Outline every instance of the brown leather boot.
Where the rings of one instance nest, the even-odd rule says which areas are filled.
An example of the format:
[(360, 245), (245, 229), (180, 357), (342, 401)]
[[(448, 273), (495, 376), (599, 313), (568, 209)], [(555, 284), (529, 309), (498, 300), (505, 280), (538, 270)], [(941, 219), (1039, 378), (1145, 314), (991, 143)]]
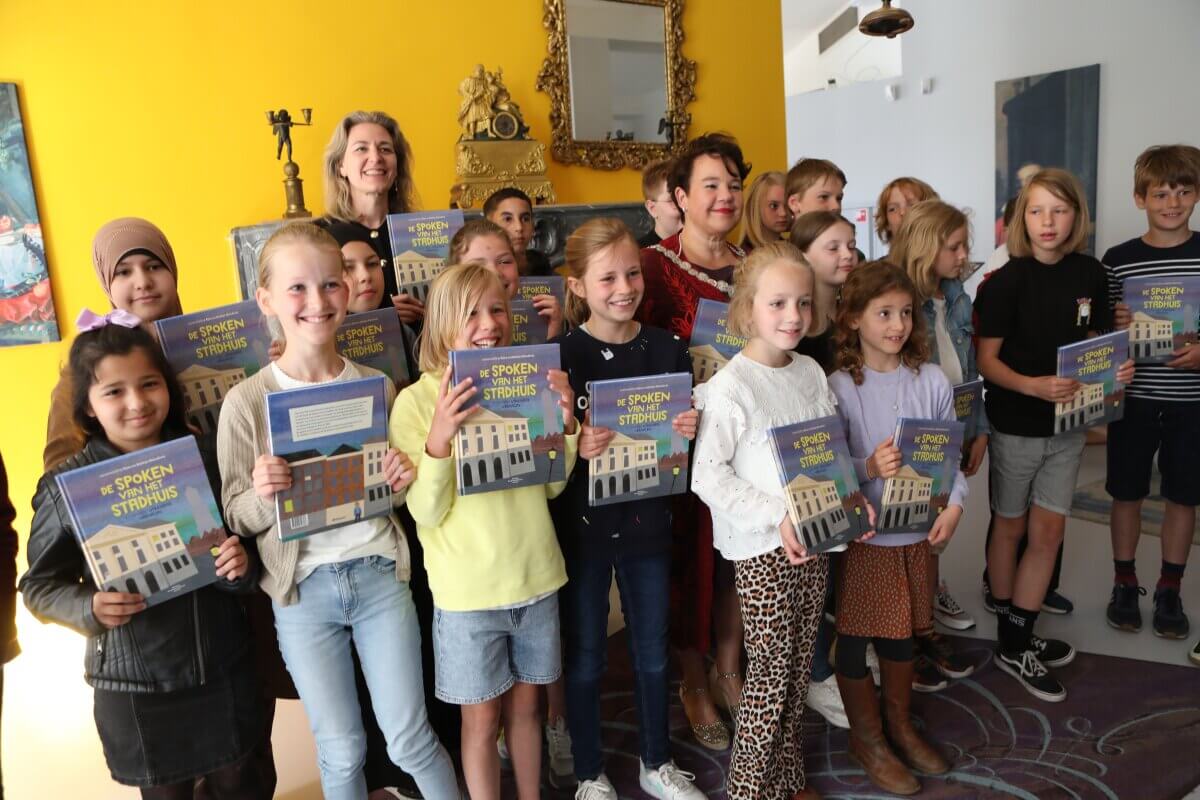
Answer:
[(912, 661), (898, 662), (880, 658), (884, 716), (888, 738), (902, 759), (915, 770), (932, 775), (940, 775), (949, 771), (950, 765), (942, 755), (915, 730), (910, 717), (910, 706), (914, 666)]
[(883, 734), (879, 703), (876, 697), (874, 684), (870, 676), (855, 680), (838, 674), (837, 681), (850, 724), (848, 743), (849, 755), (862, 766), (870, 780), (876, 785), (886, 791), (901, 795), (912, 795), (919, 791), (920, 784), (910, 771), (892, 751)]

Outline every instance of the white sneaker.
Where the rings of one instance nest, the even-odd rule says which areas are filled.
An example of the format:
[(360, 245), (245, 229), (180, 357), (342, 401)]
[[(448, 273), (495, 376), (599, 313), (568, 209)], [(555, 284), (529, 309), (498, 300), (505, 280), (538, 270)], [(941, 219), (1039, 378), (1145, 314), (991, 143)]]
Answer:
[(545, 737), (547, 748), (549, 772), (549, 782), (555, 788), (561, 789), (576, 785), (577, 781), (574, 772), (574, 763), (571, 746), (571, 740), (566, 724), (565, 719), (559, 716), (553, 725), (547, 724), (545, 728)]
[(576, 800), (617, 800), (618, 796), (615, 789), (605, 774), (601, 773), (595, 780), (587, 780), (580, 782), (574, 796)]
[(836, 680), (836, 676), (831, 676), (823, 681), (817, 682), (810, 682), (806, 699), (806, 705), (819, 713), (830, 725), (848, 730), (850, 726)]
[(643, 762), (639, 762), (639, 785), (643, 791), (659, 800), (706, 800), (706, 795), (694, 786), (695, 775), (679, 769), (672, 760), (653, 770), (648, 770)]
[(959, 605), (949, 592), (945, 582), (940, 582), (935, 593), (933, 608), (935, 619), (944, 626), (953, 630), (967, 630), (975, 626), (975, 620), (966, 612)]
[(879, 660), (873, 644), (869, 642), (866, 647), (865, 656), (866, 665), (872, 677), (872, 679), (876, 687), (880, 686), (881, 682), (880, 669)]

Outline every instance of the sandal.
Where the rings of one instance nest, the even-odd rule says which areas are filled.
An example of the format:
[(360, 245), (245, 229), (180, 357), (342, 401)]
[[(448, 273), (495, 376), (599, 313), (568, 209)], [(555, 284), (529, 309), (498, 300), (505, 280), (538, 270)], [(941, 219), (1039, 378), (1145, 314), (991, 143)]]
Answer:
[[(688, 721), (692, 732), (697, 741), (705, 748), (716, 751), (723, 751), (729, 748), (731, 743), (729, 730), (720, 719), (707, 723), (693, 723), (689, 717)], [(680, 700), (683, 705), (686, 717), (687, 706), (684, 701), (687, 694), (699, 695), (707, 694), (708, 690), (702, 687), (691, 688), (681, 681), (679, 691)]]
[(710, 669), (708, 676), (709, 687), (713, 694), (716, 704), (728, 712), (736, 730), (737, 718), (741, 703), (740, 693), (735, 702), (732, 702), (725, 682), (731, 679), (737, 679), (744, 684), (744, 676), (739, 672), (718, 672), (715, 663)]

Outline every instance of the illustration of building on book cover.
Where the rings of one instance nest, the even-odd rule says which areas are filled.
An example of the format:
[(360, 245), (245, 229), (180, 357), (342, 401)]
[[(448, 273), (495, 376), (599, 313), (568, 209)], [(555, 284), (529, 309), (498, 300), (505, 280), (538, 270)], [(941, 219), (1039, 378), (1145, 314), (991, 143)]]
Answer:
[(565, 279), (557, 274), (549, 276), (523, 276), (519, 278), (517, 297), (531, 300), (538, 295), (549, 295), (557, 298), (561, 307), (565, 308), (566, 296)]
[(347, 316), (343, 324), (336, 333), (336, 348), (342, 356), (356, 363), (382, 371), (390, 378), (398, 390), (410, 382), (400, 322), (395, 310), (389, 307)]
[(386, 377), (375, 376), (355, 380), (322, 384), (270, 393), (266, 398), (271, 452), (290, 463), (293, 486), (274, 495), (281, 540), (287, 541), (391, 512), (391, 490), (384, 478), (383, 460), (388, 449), (387, 430)]
[(459, 210), (394, 214), (388, 215), (388, 226), (393, 256), (393, 267), (399, 291), (406, 293), (424, 303), (428, 297), (429, 285), (436, 276), (446, 266), (451, 238), (464, 224), (463, 212)]
[(731, 333), (727, 327), (728, 304), (706, 299), (699, 299), (689, 349), (692, 361), (694, 382), (698, 385), (709, 379), (746, 345), (746, 339)]
[(511, 338), (511, 344), (515, 346), (545, 344), (548, 339), (548, 329), (549, 323), (546, 317), (541, 316), (531, 300), (518, 296), (510, 300)]
[(687, 440), (674, 431), (672, 423), (675, 417), (691, 409), (691, 375), (685, 372), (640, 377), (597, 381), (591, 383), (589, 407), (593, 425), (615, 431), (608, 450), (589, 462), (589, 505), (596, 506), (687, 492), (689, 484)]
[(895, 475), (885, 481), (877, 523), (877, 534), (928, 532), (938, 515), (946, 508), (960, 462), (964, 428), (963, 423), (937, 420), (900, 418), (893, 440), (902, 453), (901, 467)]
[(465, 421), (457, 434), (454, 447), (458, 477), (458, 494), (464, 495), (565, 480), (564, 462), (558, 458), (565, 453), (562, 416), (557, 394), (549, 388), (548, 370), (560, 368), (559, 346), (555, 344), (474, 350), (452, 351), (450, 355), (453, 384), (471, 377), (478, 392), (471, 398), (482, 407)]
[(843, 422), (837, 415), (770, 429), (770, 439), (775, 463), (785, 494), (791, 520), (799, 539), (809, 554), (821, 553), (858, 538), (870, 529), (867, 504), (858, 484), (846, 441)]
[(1070, 401), (1055, 403), (1055, 434), (1112, 422), (1122, 418), (1124, 409), (1124, 387), (1116, 381), (1116, 369), (1129, 357), (1129, 331), (1118, 331), (1058, 348), (1058, 377), (1077, 379), (1081, 385)]
[(982, 378), (975, 379), (958, 384), (953, 387), (953, 402), (956, 419), (964, 424), (964, 440), (968, 441), (974, 438), (976, 425), (980, 409), (983, 403), (983, 386), (984, 382)]
[(96, 585), (101, 591), (141, 593), (149, 607), (217, 581), (215, 554), (227, 535), (195, 438), (187, 436), (60, 474), (55, 477), (68, 506), (74, 530)]
[(256, 302), (252, 300), (155, 321), (159, 340), (168, 361), (176, 373), (183, 393), (189, 422), (206, 435), (215, 434), (221, 404), (230, 390), (269, 363), (269, 350), (272, 339), (269, 327)]
[(1129, 305), (1132, 319), (1129, 329), (1129, 346), (1132, 357), (1139, 363), (1164, 363), (1172, 360), (1174, 352), (1188, 345), (1197, 343), (1200, 312), (1200, 275), (1175, 278), (1133, 278), (1124, 280), (1124, 301)]

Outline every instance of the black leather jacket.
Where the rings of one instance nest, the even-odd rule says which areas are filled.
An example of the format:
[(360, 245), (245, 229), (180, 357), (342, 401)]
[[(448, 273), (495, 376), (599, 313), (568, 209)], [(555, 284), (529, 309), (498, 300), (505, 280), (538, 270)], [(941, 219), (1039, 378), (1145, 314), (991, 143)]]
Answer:
[[(234, 666), (249, 650), (249, 633), (242, 605), (235, 594), (254, 591), (260, 567), (254, 548), (246, 548), (251, 561), (246, 575), (233, 582), (223, 580), (135, 614), (127, 623), (111, 630), (98, 623), (92, 611), (92, 597), (97, 591), (74, 532), (66, 504), (54, 478), (55, 474), (118, 456), (119, 452), (106, 441), (92, 438), (84, 449), (40, 479), (33, 502), (34, 513), (27, 550), (29, 566), (19, 585), (26, 606), (41, 621), (61, 624), (88, 636), (85, 658), (85, 680), (96, 689), (136, 693), (162, 693), (197, 687)], [(211, 482), (216, 474), (210, 454), (201, 450)]]

